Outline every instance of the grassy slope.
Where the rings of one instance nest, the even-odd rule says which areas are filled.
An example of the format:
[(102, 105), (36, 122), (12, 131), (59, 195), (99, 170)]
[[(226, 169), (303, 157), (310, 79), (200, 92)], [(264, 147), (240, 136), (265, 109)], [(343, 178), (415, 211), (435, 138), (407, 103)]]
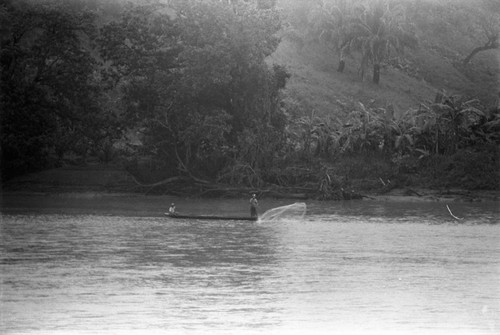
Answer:
[(306, 110), (315, 110), (321, 115), (332, 113), (338, 114), (346, 111), (343, 105), (352, 101), (360, 101), (367, 105), (371, 103), (383, 107), (392, 104), (397, 112), (403, 112), (412, 107), (417, 107), (419, 103), (433, 97), (437, 89), (425, 81), (409, 77), (403, 73), (391, 68), (384, 68), (379, 86), (374, 84), (367, 78), (362, 82), (357, 72), (358, 66), (354, 59), (348, 60), (344, 74), (336, 71), (337, 61), (336, 57), (319, 46), (311, 46), (299, 48), (291, 42), (285, 40), (280, 45), (278, 49), (271, 57), (271, 61), (286, 66), (292, 75), (287, 85), (286, 94), (293, 99), (297, 100)]
[(479, 45), (483, 42), (462, 37), (452, 26), (437, 33), (431, 29), (420, 31), (420, 45), (418, 49), (405, 55), (411, 70), (417, 76), (409, 76), (404, 72), (387, 66), (382, 71), (380, 84), (376, 85), (371, 82), (371, 73), (367, 73), (363, 82), (358, 74), (359, 63), (352, 59), (348, 59), (344, 73), (336, 72), (338, 58), (335, 53), (317, 44), (312, 44), (301, 47), (285, 39), (270, 58), (270, 62), (285, 65), (292, 75), (287, 85), (286, 95), (300, 105), (304, 111), (310, 112), (314, 111), (320, 115), (332, 115), (340, 116), (347, 111), (341, 105), (351, 101), (359, 101), (379, 107), (385, 107), (391, 103), (394, 107), (397, 115), (409, 109), (418, 107), (419, 103), (427, 103), (433, 100), (437, 92), (444, 89), (448, 94), (457, 94), (480, 99), (488, 106), (493, 104), (500, 89), (500, 49), (478, 53), (466, 70), (457, 65), (474, 47)]

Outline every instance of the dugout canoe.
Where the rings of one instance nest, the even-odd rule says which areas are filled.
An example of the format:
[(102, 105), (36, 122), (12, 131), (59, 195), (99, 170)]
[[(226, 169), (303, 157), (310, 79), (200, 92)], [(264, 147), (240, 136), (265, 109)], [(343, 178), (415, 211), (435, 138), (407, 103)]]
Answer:
[(238, 221), (257, 221), (258, 219), (257, 217), (243, 216), (231, 216), (209, 215), (203, 215), (181, 214), (175, 214), (165, 213), (168, 217), (178, 219), (189, 219), (210, 220), (217, 220)]

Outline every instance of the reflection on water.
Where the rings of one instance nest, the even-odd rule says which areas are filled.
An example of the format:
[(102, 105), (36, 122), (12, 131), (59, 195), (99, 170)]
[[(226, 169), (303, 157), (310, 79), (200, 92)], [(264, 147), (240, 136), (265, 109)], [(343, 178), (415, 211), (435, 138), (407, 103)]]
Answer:
[[(4, 333), (151, 333), (186, 334), (295, 333), (494, 334), (500, 331), (500, 230), (497, 204), (449, 204), (455, 214), (465, 219), (459, 222), (453, 220), (442, 203), (400, 203), (354, 202), (344, 203), (310, 202), (305, 219), (268, 223), (189, 221), (162, 217), (159, 207), (171, 199), (154, 199), (134, 212), (130, 208), (137, 205), (137, 199), (122, 199), (95, 200), (96, 208), (90, 204), (47, 202), (43, 205), (20, 207), (20, 201), (4, 202), (2, 210), (0, 274), (1, 278), (0, 331)], [(185, 203), (176, 199), (180, 207), (202, 212), (228, 210), (235, 212), (240, 202), (234, 200)], [(111, 216), (104, 212), (107, 201), (113, 209)], [(266, 207), (277, 207), (283, 203), (267, 201)], [(157, 208), (151, 217), (146, 215), (145, 208)]]

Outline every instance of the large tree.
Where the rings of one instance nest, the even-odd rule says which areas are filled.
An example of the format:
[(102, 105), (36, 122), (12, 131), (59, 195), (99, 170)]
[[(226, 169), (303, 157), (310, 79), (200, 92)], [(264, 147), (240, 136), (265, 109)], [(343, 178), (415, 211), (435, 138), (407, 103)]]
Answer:
[[(180, 0), (131, 7), (121, 19), (104, 27), (101, 33), (102, 54), (109, 60), (109, 71), (116, 74), (123, 88), (127, 122), (129, 127), (140, 131), (144, 150), (164, 163), (168, 176), (180, 172), (195, 177), (214, 178), (226, 165), (239, 159), (251, 160), (249, 156), (241, 157), (251, 144), (244, 135), (246, 129), (253, 129), (252, 134), (262, 131), (261, 139), (269, 137), (281, 125), (277, 93), (284, 83), (279, 76), (284, 71), (279, 67), (270, 68), (263, 60), (275, 50), (279, 41), (275, 35), (281, 25), (274, 9), (262, 9), (252, 3), (240, 2)], [(261, 145), (261, 153), (270, 149), (269, 143)], [(260, 155), (257, 164), (266, 161), (264, 155)]]
[(37, 4), (6, 2), (2, 9), (0, 25), (2, 29), (0, 39), (1, 86), (0, 91), (1, 128), (0, 142), (2, 150), (2, 173), (5, 178), (45, 167), (49, 164), (56, 164), (66, 151), (77, 146), (87, 147), (92, 138), (97, 138), (95, 123), (100, 119), (99, 108), (95, 102), (99, 93), (95, 76), (95, 62), (90, 52), (90, 43), (93, 32), (92, 16), (84, 12), (75, 13), (66, 7), (49, 2)]

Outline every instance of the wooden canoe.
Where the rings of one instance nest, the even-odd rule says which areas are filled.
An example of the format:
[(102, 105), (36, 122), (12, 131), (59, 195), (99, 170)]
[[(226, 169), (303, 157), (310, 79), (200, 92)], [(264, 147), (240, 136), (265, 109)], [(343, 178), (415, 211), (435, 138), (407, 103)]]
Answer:
[(247, 216), (246, 217), (240, 216), (230, 216), (208, 215), (203, 215), (181, 214), (176, 214), (164, 213), (169, 217), (179, 219), (189, 219), (210, 220), (218, 220), (239, 221), (257, 221), (258, 219), (257, 217), (253, 217)]

